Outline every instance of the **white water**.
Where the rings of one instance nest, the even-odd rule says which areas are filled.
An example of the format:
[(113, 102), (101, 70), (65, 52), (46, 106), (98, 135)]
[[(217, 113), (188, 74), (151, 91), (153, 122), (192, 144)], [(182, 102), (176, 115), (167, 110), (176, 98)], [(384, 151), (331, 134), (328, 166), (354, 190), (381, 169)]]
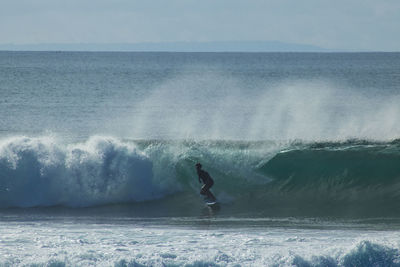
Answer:
[(215, 218), (202, 218), (195, 227), (183, 227), (160, 225), (146, 225), (146, 221), (122, 222), (117, 223), (99, 219), (99, 223), (93, 222), (83, 222), (60, 218), (56, 220), (36, 220), (21, 222), (0, 222), (0, 266), (142, 266), (137, 264), (148, 266), (314, 266), (395, 266), (400, 265), (399, 243), (400, 235), (398, 231), (334, 230), (274, 228), (265, 227), (261, 228), (214, 228)]
[(73, 206), (86, 206), (133, 201), (141, 201), (159, 198), (167, 193), (168, 189), (163, 188), (164, 183), (153, 180), (152, 162), (145, 154), (136, 149), (133, 143), (123, 143), (113, 138), (101, 137), (93, 137), (86, 142), (67, 145), (50, 137), (35, 138), (21, 137), (0, 140), (0, 207), (22, 207), (62, 205)]

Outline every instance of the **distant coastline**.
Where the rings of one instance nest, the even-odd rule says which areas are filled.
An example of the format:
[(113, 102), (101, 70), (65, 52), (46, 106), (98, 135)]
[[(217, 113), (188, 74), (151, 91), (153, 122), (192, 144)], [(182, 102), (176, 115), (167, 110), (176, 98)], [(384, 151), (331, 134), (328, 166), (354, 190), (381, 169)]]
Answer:
[(341, 50), (331, 50), (312, 45), (288, 43), (276, 41), (223, 41), (219, 42), (187, 42), (139, 43), (116, 43), (112, 44), (90, 43), (76, 43), (62, 44), (54, 43), (32, 44), (0, 44), (0, 50), (5, 51), (94, 51), (92, 52), (99, 51), (109, 52), (113, 51), (130, 52), (346, 52)]

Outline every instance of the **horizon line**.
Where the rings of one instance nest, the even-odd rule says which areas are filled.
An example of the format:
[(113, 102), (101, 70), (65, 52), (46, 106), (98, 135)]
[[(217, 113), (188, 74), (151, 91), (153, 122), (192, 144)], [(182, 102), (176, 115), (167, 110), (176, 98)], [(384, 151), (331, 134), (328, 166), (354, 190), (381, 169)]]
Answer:
[(39, 52), (94, 52), (167, 52), (176, 53), (183, 52), (204, 53), (208, 52), (245, 53), (281, 52), (330, 53), (386, 53), (400, 52), (398, 51), (372, 50), (340, 49), (330, 49), (308, 44), (289, 43), (278, 41), (206, 41), (202, 42), (194, 41), (177, 41), (175, 42), (148, 42), (126, 43), (23, 43), (19, 44), (11, 43), (4, 43), (0, 44), (0, 51)]

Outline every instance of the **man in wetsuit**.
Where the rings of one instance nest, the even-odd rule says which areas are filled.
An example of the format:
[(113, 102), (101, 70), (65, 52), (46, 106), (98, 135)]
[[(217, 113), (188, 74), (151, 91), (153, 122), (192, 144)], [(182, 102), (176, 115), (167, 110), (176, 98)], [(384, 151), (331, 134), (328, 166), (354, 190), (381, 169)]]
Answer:
[(216, 199), (214, 195), (208, 190), (213, 186), (214, 182), (210, 175), (205, 171), (201, 169), (202, 167), (203, 166), (199, 163), (198, 163), (194, 166), (196, 166), (196, 170), (198, 175), (199, 181), (199, 183), (203, 182), (204, 184), (201, 189), (200, 194), (205, 195), (212, 201), (215, 201)]

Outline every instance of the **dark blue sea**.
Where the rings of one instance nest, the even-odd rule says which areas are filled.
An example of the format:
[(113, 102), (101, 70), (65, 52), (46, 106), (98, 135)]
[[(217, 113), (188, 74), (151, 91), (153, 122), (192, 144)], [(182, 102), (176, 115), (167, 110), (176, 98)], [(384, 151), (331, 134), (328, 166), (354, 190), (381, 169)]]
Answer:
[[(4, 52), (0, 53), (0, 266), (400, 266), (400, 53), (184, 53), (96, 52)], [(194, 166), (198, 161), (216, 182), (211, 189), (219, 202), (216, 206), (208, 207), (199, 193), (200, 186)]]

